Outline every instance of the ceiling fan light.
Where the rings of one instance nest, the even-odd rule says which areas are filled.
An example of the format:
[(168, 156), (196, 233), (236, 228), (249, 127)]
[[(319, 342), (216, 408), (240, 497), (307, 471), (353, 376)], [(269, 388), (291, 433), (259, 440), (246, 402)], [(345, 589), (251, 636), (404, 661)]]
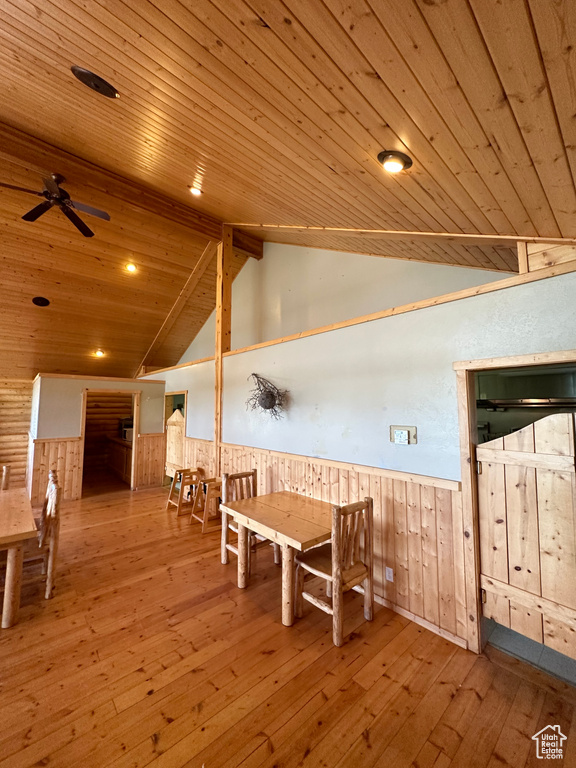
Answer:
[(384, 150), (378, 154), (378, 160), (382, 165), (385, 170), (391, 173), (397, 173), (401, 171), (406, 170), (412, 166), (413, 162), (409, 156), (402, 152), (394, 150)]

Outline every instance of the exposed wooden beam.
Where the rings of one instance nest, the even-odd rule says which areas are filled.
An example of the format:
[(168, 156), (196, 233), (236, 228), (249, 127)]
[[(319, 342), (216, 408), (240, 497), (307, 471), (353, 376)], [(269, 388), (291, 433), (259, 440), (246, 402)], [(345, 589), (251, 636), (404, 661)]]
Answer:
[[(41, 178), (56, 172), (61, 173), (73, 183), (91, 187), (103, 194), (117, 198), (134, 208), (149, 211), (189, 228), (216, 241), (221, 237), (221, 222), (212, 216), (197, 210), (82, 159), (0, 122), (0, 158), (38, 174), (38, 188), (41, 189)], [(234, 243), (238, 248), (239, 255), (262, 259), (263, 243), (256, 236), (246, 233), (235, 233)]]
[(222, 240), (218, 247), (218, 260), (216, 306), (215, 362), (215, 411), (214, 434), (215, 466), (216, 477), (220, 475), (220, 460), (222, 433), (222, 402), (223, 380), (223, 354), (231, 350), (231, 265), (233, 232), (231, 227), (224, 225), (222, 229)]
[(291, 232), (299, 234), (314, 233), (341, 234), (357, 235), (363, 237), (396, 240), (409, 240), (447, 242), (454, 242), (472, 245), (496, 245), (515, 244), (519, 242), (537, 244), (576, 245), (576, 238), (540, 237), (527, 237), (519, 235), (508, 235), (419, 231), (413, 231), (378, 229), (360, 229), (354, 228), (287, 225), (235, 222), (228, 225), (235, 228), (262, 230), (273, 232)]
[(527, 246), (527, 242), (517, 242), (518, 260), (518, 270), (520, 274), (528, 273), (529, 269)]
[(135, 374), (135, 377), (145, 365), (155, 349), (161, 346), (194, 291), (207, 268), (213, 259), (217, 249), (217, 243), (211, 240), (204, 250), (202, 255), (191, 273), (163, 323), (149, 347)]

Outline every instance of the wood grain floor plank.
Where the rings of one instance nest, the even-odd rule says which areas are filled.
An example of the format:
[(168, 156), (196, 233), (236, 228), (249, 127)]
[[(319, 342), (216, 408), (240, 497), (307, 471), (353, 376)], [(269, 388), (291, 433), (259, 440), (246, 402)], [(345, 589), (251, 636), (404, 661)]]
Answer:
[(361, 595), (347, 594), (345, 608), (347, 641), (341, 649), (331, 644), (331, 617), (307, 606), (304, 617), (288, 628), (281, 624), (281, 575), (269, 552), (259, 552), (248, 589), (237, 590), (235, 561), (225, 567), (219, 561), (219, 534), (202, 535), (197, 527), (164, 511), (166, 488), (138, 492), (114, 491), (63, 505), (59, 569), (54, 599), (43, 602), (39, 586), (24, 589), (20, 623), (0, 633), (0, 768), (145, 768), (239, 768), (298, 766), (313, 768), (388, 766), (392, 768), (483, 768), (536, 766), (530, 731), (556, 721), (576, 741), (576, 713), (569, 686), (535, 674), (521, 662), (474, 656), (389, 610), (378, 608), (373, 622), (364, 622)]

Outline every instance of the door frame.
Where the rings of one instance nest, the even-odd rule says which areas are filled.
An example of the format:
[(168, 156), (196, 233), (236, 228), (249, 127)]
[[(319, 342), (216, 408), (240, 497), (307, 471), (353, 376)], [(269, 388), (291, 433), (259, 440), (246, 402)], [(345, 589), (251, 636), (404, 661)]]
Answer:
[(84, 388), (82, 391), (82, 410), (80, 444), (80, 488), (82, 487), (83, 479), (86, 424), (86, 415), (88, 394), (131, 394), (133, 397), (132, 407), (133, 427), (130, 490), (136, 490), (136, 477), (137, 461), (138, 443), (140, 424), (140, 410), (142, 390), (138, 389), (112, 389)]
[(457, 395), (460, 442), (462, 498), (462, 512), (464, 539), (464, 556), (467, 612), (468, 620), (468, 649), (480, 654), (487, 640), (482, 637), (482, 612), (480, 588), (480, 562), (478, 496), (476, 447), (477, 441), (475, 375), (478, 371), (506, 368), (553, 365), (564, 363), (576, 364), (576, 350), (559, 351), (455, 362), (453, 366), (457, 379)]
[[(183, 437), (182, 454), (184, 457), (185, 451), (186, 429), (188, 405), (188, 390), (176, 390), (163, 393), (165, 402), (167, 397), (171, 397), (175, 395), (184, 395), (184, 428)], [(164, 458), (165, 470), (166, 472), (167, 449), (167, 444), (165, 439), (165, 451)], [(164, 432), (167, 437), (166, 421), (168, 420), (164, 419)], [(163, 412), (166, 413), (166, 407)]]

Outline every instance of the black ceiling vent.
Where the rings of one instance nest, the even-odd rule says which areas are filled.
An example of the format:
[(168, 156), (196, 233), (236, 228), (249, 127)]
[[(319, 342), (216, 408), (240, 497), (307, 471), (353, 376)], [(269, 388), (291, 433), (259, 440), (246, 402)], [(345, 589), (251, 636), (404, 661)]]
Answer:
[(79, 81), (98, 93), (109, 98), (119, 98), (120, 95), (114, 87), (100, 76), (88, 70), (75, 65), (70, 68), (72, 72)]

